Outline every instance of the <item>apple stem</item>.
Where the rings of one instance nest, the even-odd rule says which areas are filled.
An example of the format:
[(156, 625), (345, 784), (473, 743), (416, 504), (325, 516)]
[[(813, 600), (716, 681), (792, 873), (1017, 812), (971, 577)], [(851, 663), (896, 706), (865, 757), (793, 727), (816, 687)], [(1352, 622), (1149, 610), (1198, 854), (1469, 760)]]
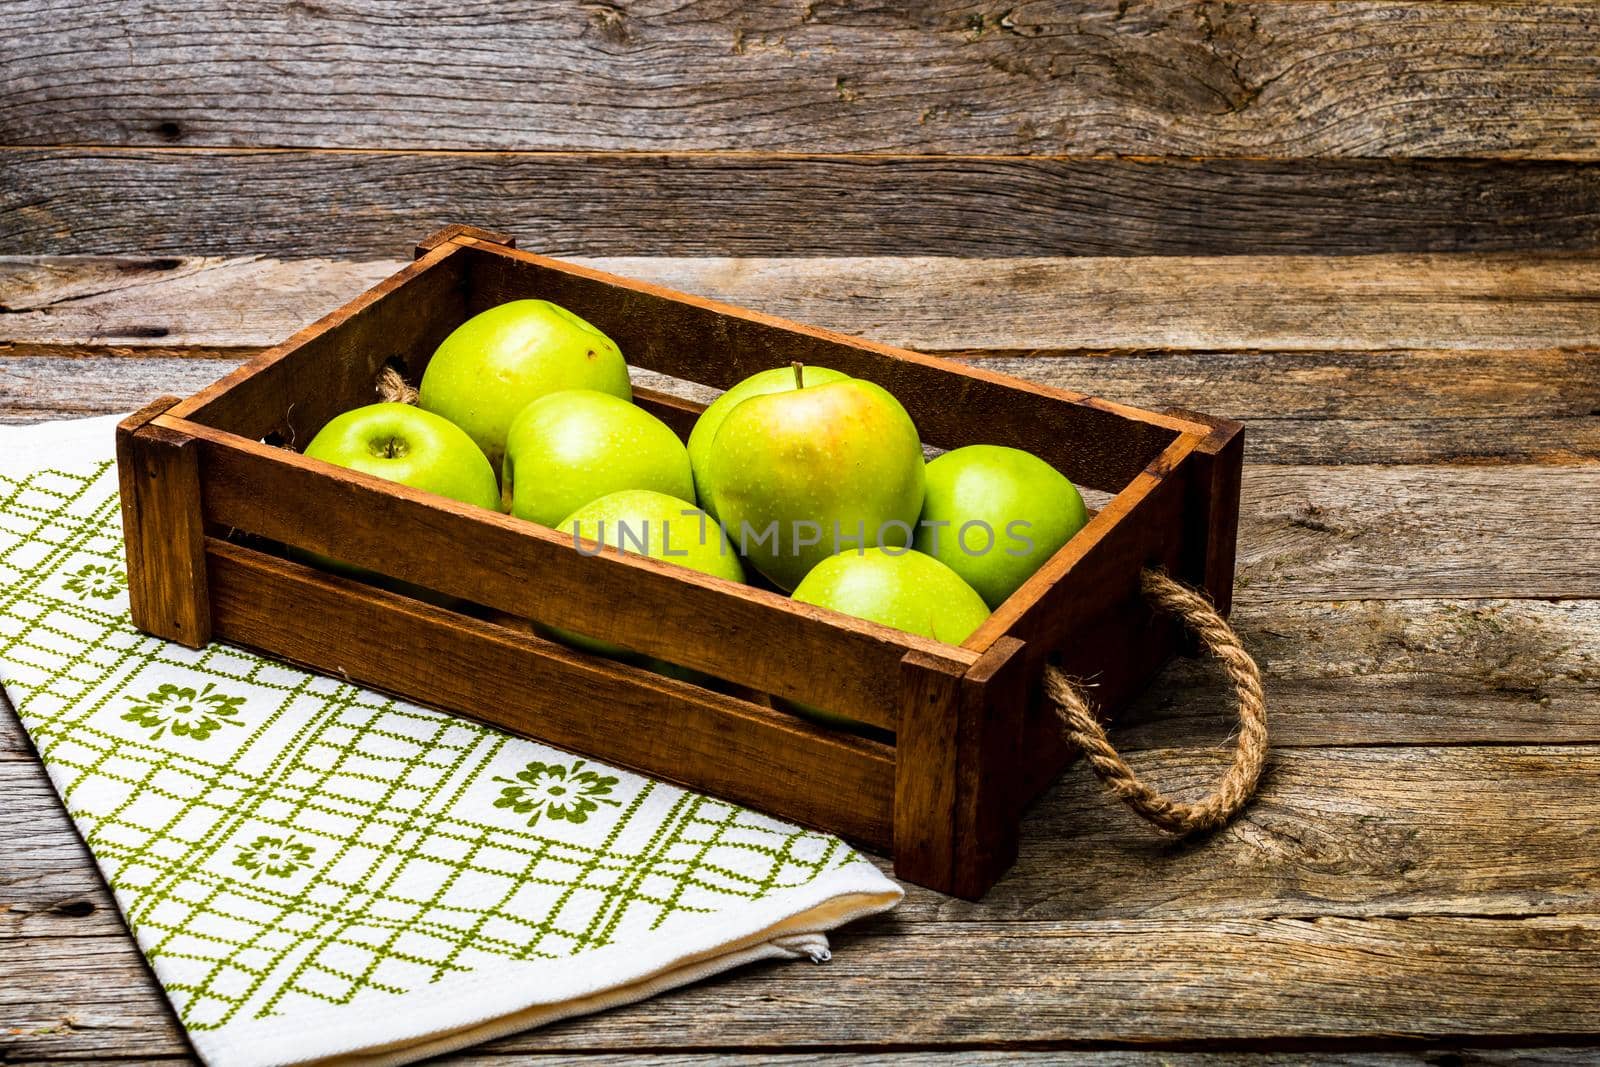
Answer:
[(791, 365), (793, 369), (795, 382), (795, 386), (797, 390), (803, 388), (803, 363), (799, 361), (792, 361)]

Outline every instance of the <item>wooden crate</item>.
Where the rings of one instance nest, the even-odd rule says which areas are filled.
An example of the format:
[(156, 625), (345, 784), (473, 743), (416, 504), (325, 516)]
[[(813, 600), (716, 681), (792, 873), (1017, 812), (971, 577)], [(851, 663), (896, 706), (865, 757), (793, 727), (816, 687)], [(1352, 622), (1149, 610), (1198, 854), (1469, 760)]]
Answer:
[[(825, 830), (893, 856), (898, 877), (971, 899), (981, 896), (1014, 860), (1022, 808), (1072, 758), (1039, 689), (1046, 661), (1083, 680), (1103, 712), (1114, 716), (1182, 644), (1176, 627), (1151, 615), (1138, 594), (1138, 572), (1152, 564), (1206, 590), (1225, 613), (1231, 596), (1243, 429), (1233, 422), (1175, 410), (1159, 415), (787, 321), (518, 251), (507, 236), (453, 226), (419, 244), (415, 263), (188, 400), (162, 399), (121, 424), (118, 447), (133, 618), (141, 629), (195, 648), (222, 639)], [(1085, 487), (1112, 495), (1091, 521), (959, 648), (635, 555), (579, 553), (565, 534), (306, 458), (295, 451), (337, 413), (373, 401), (373, 381), (387, 363), (417, 381), (437, 344), (472, 313), (524, 296), (546, 298), (572, 309), (615, 338), (632, 366), (722, 389), (757, 371), (798, 360), (878, 382), (900, 399), (930, 445), (989, 443), (1027, 448)], [(546, 641), (528, 622), (547, 621), (736, 683), (746, 695), (733, 696)], [(418, 597), (297, 563), (309, 551), (338, 559), (443, 596)], [(878, 729), (872, 738), (819, 725), (772, 706), (765, 693), (839, 711)], [(635, 398), (685, 436), (703, 405), (641, 388)]]

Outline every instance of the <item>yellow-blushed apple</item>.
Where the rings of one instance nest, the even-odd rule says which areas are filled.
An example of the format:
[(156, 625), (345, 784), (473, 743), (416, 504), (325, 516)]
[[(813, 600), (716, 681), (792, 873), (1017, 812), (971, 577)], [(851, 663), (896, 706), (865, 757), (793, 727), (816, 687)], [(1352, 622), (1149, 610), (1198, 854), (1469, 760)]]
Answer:
[(811, 568), (844, 547), (909, 546), (923, 501), (925, 465), (917, 431), (905, 408), (884, 388), (863, 379), (846, 378), (747, 398), (728, 411), (709, 449), (708, 468), (719, 518), (747, 561), (781, 588), (792, 591)]
[(841, 372), (820, 366), (802, 365), (799, 377), (790, 365), (759, 372), (744, 379), (716, 398), (698, 417), (688, 439), (687, 446), (693, 470), (697, 495), (700, 505), (713, 517), (718, 516), (710, 473), (710, 455), (716, 434), (733, 408), (751, 397), (794, 390), (803, 386), (812, 387), (848, 378)]

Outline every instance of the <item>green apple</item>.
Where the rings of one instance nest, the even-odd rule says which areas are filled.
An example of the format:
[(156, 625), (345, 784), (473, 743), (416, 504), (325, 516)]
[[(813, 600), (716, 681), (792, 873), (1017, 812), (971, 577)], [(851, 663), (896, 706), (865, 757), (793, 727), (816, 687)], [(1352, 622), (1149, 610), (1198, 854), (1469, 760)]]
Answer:
[[(347, 411), (329, 421), (303, 450), (306, 456), (466, 503), (497, 510), (500, 497), (493, 472), (482, 452), (466, 433), (442, 417), (403, 403), (381, 403)], [(457, 601), (314, 553), (296, 551), (295, 555), (308, 562), (436, 603), (454, 607)]]
[(950, 644), (961, 644), (991, 613), (979, 594), (950, 568), (933, 557), (912, 549), (870, 548), (860, 552), (849, 550), (820, 562), (796, 588), (791, 598)]
[(632, 394), (626, 365), (619, 347), (602, 332), (569, 310), (545, 300), (518, 300), (492, 307), (461, 324), (440, 344), (424, 372), (419, 391), (419, 406), (446, 418), (466, 431), (498, 470), (511, 422), (524, 406), (546, 394), (569, 389), (591, 389), (629, 400)]
[(737, 405), (754, 396), (794, 390), (802, 386), (811, 387), (848, 378), (843, 373), (827, 368), (806, 365), (801, 368), (799, 382), (792, 366), (773, 368), (747, 377), (722, 394), (705, 409), (698, 418), (689, 437), (687, 447), (693, 469), (696, 489), (701, 506), (715, 518), (718, 514), (710, 481), (710, 456), (714, 439), (727, 416)]
[(916, 428), (902, 405), (883, 388), (865, 380), (845, 378), (817, 385), (749, 397), (728, 411), (710, 447), (707, 469), (720, 519), (746, 559), (782, 589), (793, 590), (813, 566), (845, 548), (909, 545), (923, 501), (925, 464)]
[(1083, 499), (1071, 481), (1037, 456), (1019, 449), (992, 445), (971, 445), (947, 452), (926, 465), (926, 496), (914, 546), (944, 563), (977, 590), (991, 609), (997, 608), (1086, 523), (1088, 518)]
[[(961, 644), (991, 613), (981, 597), (952, 569), (930, 556), (914, 550), (874, 548), (859, 552), (849, 550), (818, 563), (791, 594), (794, 600), (823, 607), (950, 644)], [(804, 704), (784, 702), (787, 707), (832, 726), (854, 727), (861, 725), (844, 716)]]
[[(635, 489), (612, 493), (585, 504), (559, 523), (559, 531), (574, 538), (574, 545), (592, 554), (597, 549), (578, 545), (578, 538), (685, 566), (699, 572), (737, 582), (744, 581), (744, 572), (738, 557), (716, 523), (701, 510), (679, 498), (651, 490)], [(637, 660), (637, 655), (615, 645), (549, 626), (542, 628), (561, 641), (604, 655)], [(705, 681), (698, 673), (654, 659), (645, 659), (645, 666), (689, 680)]]
[(594, 390), (566, 390), (546, 395), (527, 405), (513, 420), (508, 433), (501, 482), (502, 502), (512, 515), (553, 527), (588, 502), (623, 490), (648, 489), (678, 499), (681, 507), (693, 506), (694, 488), (689, 458), (683, 443), (665, 423), (626, 400)]
[(344, 412), (327, 423), (303, 450), (307, 456), (466, 503), (492, 509), (498, 508), (499, 494), (492, 467), (469, 435), (439, 415), (403, 403), (379, 403)]

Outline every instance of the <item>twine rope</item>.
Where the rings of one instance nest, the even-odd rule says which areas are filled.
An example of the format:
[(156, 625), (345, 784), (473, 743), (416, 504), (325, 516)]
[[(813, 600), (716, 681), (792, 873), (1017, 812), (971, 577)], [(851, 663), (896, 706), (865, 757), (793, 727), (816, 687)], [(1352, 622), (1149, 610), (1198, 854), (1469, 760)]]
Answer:
[(417, 389), (409, 384), (394, 365), (385, 365), (378, 374), (375, 385), (376, 392), (380, 400), (384, 402), (407, 404), (416, 404), (419, 395)]
[(1139, 815), (1166, 832), (1180, 836), (1220, 827), (1232, 819), (1246, 804), (1258, 786), (1268, 748), (1265, 700), (1258, 666), (1240, 643), (1238, 636), (1205, 596), (1158, 571), (1146, 570), (1141, 574), (1141, 592), (1154, 606), (1180, 619), (1222, 664), (1238, 694), (1240, 729), (1232, 763), (1209, 795), (1195, 802), (1174, 801), (1145, 782), (1112, 746), (1098, 718), (1078, 687), (1059, 669), (1047, 665), (1044, 675), (1045, 688), (1068, 739), (1084, 753), (1096, 775), (1120, 798)]

